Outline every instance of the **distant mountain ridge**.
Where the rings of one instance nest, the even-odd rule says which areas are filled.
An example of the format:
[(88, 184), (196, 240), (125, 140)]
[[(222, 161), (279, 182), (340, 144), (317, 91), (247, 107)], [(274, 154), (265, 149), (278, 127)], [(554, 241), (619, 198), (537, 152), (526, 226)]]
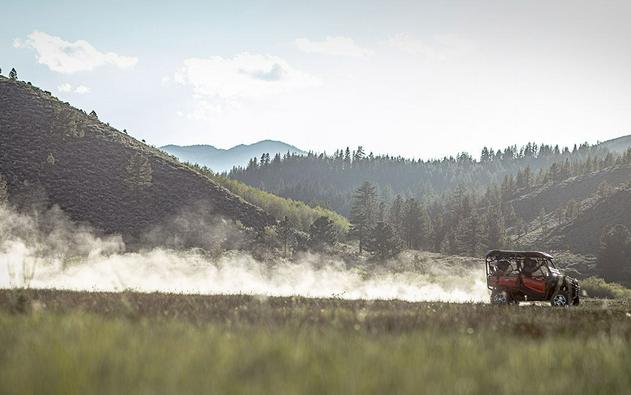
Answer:
[(304, 155), (306, 152), (292, 145), (280, 141), (270, 140), (264, 140), (251, 144), (241, 144), (228, 149), (223, 149), (217, 148), (211, 145), (197, 145), (181, 146), (172, 144), (159, 147), (164, 151), (175, 156), (182, 161), (186, 162), (195, 163), (201, 166), (205, 166), (217, 172), (229, 171), (236, 166), (246, 166), (249, 160), (255, 157), (260, 158), (262, 154), (268, 153), (273, 157), (276, 153), (283, 154), (289, 152), (293, 154)]

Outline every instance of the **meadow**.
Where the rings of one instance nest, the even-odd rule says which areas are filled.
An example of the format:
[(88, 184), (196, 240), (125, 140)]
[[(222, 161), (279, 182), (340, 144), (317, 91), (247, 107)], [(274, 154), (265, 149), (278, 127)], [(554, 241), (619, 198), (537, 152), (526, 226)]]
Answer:
[(483, 304), (453, 304), (449, 303), (262, 297), (244, 295), (218, 296), (132, 293), (96, 293), (47, 290), (1, 290), (0, 303), (0, 394), (137, 393), (141, 394), (204, 393), (380, 393), (521, 394), (525, 393), (620, 394), (631, 391), (631, 302), (591, 300), (576, 308), (552, 308), (548, 306), (494, 306)]

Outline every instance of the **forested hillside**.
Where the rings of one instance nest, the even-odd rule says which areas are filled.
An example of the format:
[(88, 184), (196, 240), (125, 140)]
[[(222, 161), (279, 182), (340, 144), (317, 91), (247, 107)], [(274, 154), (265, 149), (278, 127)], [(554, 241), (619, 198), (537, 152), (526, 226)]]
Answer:
[(506, 175), (516, 176), (521, 169), (524, 183), (541, 183), (546, 175), (542, 172), (556, 163), (556, 169), (552, 169), (548, 177), (561, 180), (570, 176), (569, 168), (583, 161), (611, 160), (611, 153), (605, 144), (590, 145), (586, 143), (569, 148), (532, 143), (522, 147), (511, 146), (501, 150), (483, 149), (480, 159), (476, 161), (470, 154), (462, 153), (454, 157), (432, 160), (418, 160), (387, 156), (375, 156), (371, 153), (366, 154), (362, 148), (339, 150), (332, 155), (310, 153), (304, 156), (294, 154), (269, 156), (264, 154), (261, 158), (253, 158), (245, 168), (233, 168), (227, 175), (248, 184), (282, 196), (324, 206), (347, 216), (351, 214), (351, 194), (362, 182), (367, 181), (376, 186), (378, 193), (383, 200), (390, 202), (399, 194), (403, 197), (429, 201), (460, 186), (478, 192), (483, 192), (487, 186), (493, 183), (501, 183)]
[(262, 228), (275, 222), (273, 217), (224, 188), (208, 177), (179, 162), (172, 157), (129, 136), (98, 120), (96, 113), (88, 114), (54, 98), (50, 93), (17, 80), (0, 77), (0, 177), (3, 190), (14, 205), (28, 208), (33, 205), (48, 206), (57, 205), (75, 221), (86, 222), (102, 231), (120, 233), (133, 239), (166, 219), (179, 215), (182, 211), (194, 208), (203, 214), (216, 215), (239, 222), (249, 227)]
[(551, 180), (538, 187), (519, 190), (516, 197), (512, 200), (516, 213), (526, 221), (531, 221), (541, 214), (542, 210), (547, 213), (553, 213), (561, 209), (566, 210), (568, 206), (576, 205), (580, 202), (597, 194), (599, 188), (603, 189), (628, 182), (631, 178), (631, 168), (626, 157), (622, 157), (618, 165), (607, 163), (602, 163), (603, 169), (597, 169), (592, 165), (587, 164), (584, 170), (578, 172), (579, 174), (557, 182)]
[(545, 241), (547, 245), (566, 246), (567, 249), (583, 253), (592, 253), (599, 250), (602, 234), (612, 225), (620, 224), (631, 228), (631, 182), (626, 185), (622, 185), (617, 188), (603, 191), (601, 195), (597, 195), (591, 204), (585, 204), (571, 221), (562, 221), (561, 226), (553, 229), (547, 236)]
[(631, 211), (631, 199), (625, 199), (631, 179), (631, 149), (625, 146), (631, 140), (626, 137), (594, 145), (582, 144), (571, 149), (532, 144), (520, 148), (510, 147), (497, 152), (485, 148), (479, 161), (466, 154), (440, 160), (419, 161), (383, 156), (364, 155), (362, 149), (339, 151), (332, 156), (311, 154), (304, 156), (289, 155), (252, 159), (247, 168), (234, 168), (229, 176), (285, 196), (322, 203), (349, 217), (351, 224), (350, 238), (359, 239), (361, 249), (389, 254), (403, 248), (420, 249), (453, 254), (478, 255), (491, 248), (546, 248), (558, 251), (569, 251), (595, 256), (600, 253), (601, 237), (615, 224), (631, 227), (631, 219), (625, 214)]

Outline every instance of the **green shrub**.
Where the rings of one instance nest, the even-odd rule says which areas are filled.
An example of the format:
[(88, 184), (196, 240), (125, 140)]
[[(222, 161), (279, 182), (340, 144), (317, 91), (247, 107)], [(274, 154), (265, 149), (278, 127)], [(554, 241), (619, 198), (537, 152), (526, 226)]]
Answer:
[(183, 163), (187, 166), (203, 174), (246, 201), (262, 209), (278, 220), (283, 220), (286, 216), (292, 226), (304, 232), (308, 232), (311, 226), (318, 218), (323, 216), (332, 220), (339, 234), (343, 234), (347, 232), (349, 228), (349, 223), (347, 219), (341, 215), (332, 211), (318, 206), (312, 207), (303, 202), (281, 197), (265, 191), (256, 188), (239, 181), (213, 173), (210, 169), (195, 164), (187, 163)]
[(617, 299), (631, 299), (631, 289), (625, 287), (617, 283), (607, 283), (604, 279), (597, 277), (590, 277), (581, 281), (581, 287), (586, 292), (589, 297)]
[(348, 220), (340, 215), (329, 210), (319, 207), (312, 207), (302, 202), (277, 196), (268, 192), (263, 191), (236, 180), (221, 176), (214, 175), (212, 178), (225, 188), (240, 196), (245, 200), (263, 209), (276, 218), (280, 219), (287, 217), (293, 226), (303, 231), (307, 232), (314, 221), (321, 216), (325, 216), (329, 218), (333, 221), (340, 232), (346, 232), (349, 227)]

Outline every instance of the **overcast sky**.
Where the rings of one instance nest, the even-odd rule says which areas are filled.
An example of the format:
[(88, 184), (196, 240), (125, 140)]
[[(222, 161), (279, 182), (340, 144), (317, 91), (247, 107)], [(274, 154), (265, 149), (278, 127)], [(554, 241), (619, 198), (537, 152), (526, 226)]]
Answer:
[(522, 0), (474, 1), (225, 1), (131, 1), (38, 1), (23, 0), (2, 4), (3, 23), (0, 27), (0, 66), (5, 77), (12, 66), (18, 70), (20, 78), (50, 91), (59, 98), (87, 111), (96, 110), (100, 119), (153, 144), (211, 144), (223, 148), (264, 139), (278, 139), (305, 149), (331, 152), (340, 147), (363, 145), (369, 151), (425, 158), (447, 156), (464, 150), (477, 155), (483, 145), (498, 147), (532, 141), (566, 145), (584, 141), (593, 142), (631, 133), (631, 1), (526, 1)]

